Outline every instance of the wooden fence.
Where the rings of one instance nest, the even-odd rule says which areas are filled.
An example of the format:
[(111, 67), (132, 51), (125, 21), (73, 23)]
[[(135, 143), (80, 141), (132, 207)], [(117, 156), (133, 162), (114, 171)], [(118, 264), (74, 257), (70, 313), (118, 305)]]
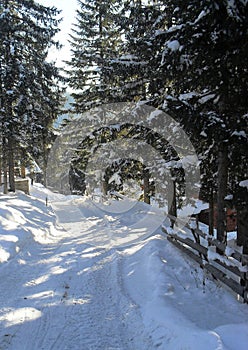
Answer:
[[(229, 288), (237, 295), (238, 299), (248, 304), (248, 256), (240, 253), (232, 248), (230, 249), (224, 244), (213, 237), (206, 234), (196, 227), (191, 226), (190, 224), (185, 224), (184, 229), (191, 235), (184, 235), (177, 230), (176, 227), (172, 230), (167, 230), (166, 227), (161, 228), (166, 234), (169, 241), (195, 261), (210, 274)], [(176, 219), (175, 217), (169, 216), (173, 223)], [(216, 248), (220, 252), (222, 252), (222, 255), (215, 252)]]

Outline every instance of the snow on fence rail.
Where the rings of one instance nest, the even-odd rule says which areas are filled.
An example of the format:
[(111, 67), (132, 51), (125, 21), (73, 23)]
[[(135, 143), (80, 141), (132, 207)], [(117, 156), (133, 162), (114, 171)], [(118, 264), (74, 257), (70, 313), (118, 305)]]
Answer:
[[(226, 245), (203, 232), (198, 228), (193, 228), (188, 224), (186, 224), (184, 235), (181, 231), (177, 231), (176, 227), (172, 230), (162, 226), (163, 233), (164, 231), (167, 235), (167, 239), (178, 248), (199, 264), (204, 269), (211, 274), (214, 278), (218, 280), (228, 287), (237, 295), (238, 299), (248, 304), (248, 256), (241, 253), (232, 248), (230, 248)], [(170, 215), (168, 215), (172, 222), (173, 223), (177, 219)], [(216, 253), (216, 249), (224, 254), (223, 255)]]

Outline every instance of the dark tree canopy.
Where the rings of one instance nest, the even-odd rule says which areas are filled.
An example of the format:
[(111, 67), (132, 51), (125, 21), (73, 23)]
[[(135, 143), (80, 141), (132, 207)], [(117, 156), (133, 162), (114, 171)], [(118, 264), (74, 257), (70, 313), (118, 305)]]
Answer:
[(57, 18), (59, 11), (55, 8), (45, 7), (34, 1), (19, 0), (19, 1), (5, 0), (0, 2), (0, 48), (1, 52), (0, 61), (0, 114), (3, 166), (6, 175), (8, 167), (10, 189), (15, 191), (14, 176), (14, 167), (17, 160), (24, 160), (28, 153), (35, 157), (43, 155), (44, 162), (47, 145), (51, 142), (51, 134), (50, 130), (52, 122), (57, 116), (62, 90), (57, 83), (62, 79), (59, 72), (53, 63), (47, 63), (48, 48), (52, 46), (59, 48), (59, 44), (54, 39), (55, 34), (59, 31), (58, 26), (59, 22)]

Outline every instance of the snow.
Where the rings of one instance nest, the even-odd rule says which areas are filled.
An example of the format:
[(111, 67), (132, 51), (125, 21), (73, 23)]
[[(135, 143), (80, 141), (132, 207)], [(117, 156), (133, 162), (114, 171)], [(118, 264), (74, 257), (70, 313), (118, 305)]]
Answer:
[(178, 214), (181, 218), (186, 217), (190, 215), (192, 215), (192, 213), (197, 214), (201, 213), (200, 212), (209, 208), (209, 204), (200, 200), (196, 199), (193, 204), (189, 204), (185, 205), (182, 209), (178, 210)]
[(207, 102), (212, 99), (214, 99), (216, 95), (214, 94), (209, 94), (207, 95), (206, 95), (199, 99), (198, 102), (201, 104), (203, 104)]
[[(226, 4), (227, 10), (227, 12), (230, 17), (234, 17), (237, 21), (237, 19), (240, 20), (239, 11), (239, 6), (237, 5), (237, 1), (233, 0), (227, 0)], [(248, 0), (239, 0), (245, 5), (246, 5), (247, 1)]]
[(159, 116), (161, 115), (161, 111), (159, 110), (155, 110), (151, 112), (150, 115), (147, 120), (150, 122), (151, 122)]
[(243, 130), (239, 131), (234, 131), (231, 136), (235, 136), (247, 138), (247, 135), (245, 131)]
[[(52, 350), (81, 349), (85, 350), (104, 349), (113, 350), (192, 349), (210, 350), (215, 349), (242, 350), (247, 349), (248, 337), (248, 313), (247, 306), (238, 302), (231, 293), (212, 280), (192, 261), (168, 242), (155, 223), (160, 219), (162, 212), (142, 203), (137, 204), (112, 200), (110, 203), (100, 205), (87, 198), (69, 196), (53, 193), (36, 183), (31, 190), (31, 197), (20, 193), (0, 196), (0, 349), (11, 350)], [(166, 218), (163, 225), (168, 225)]]
[(167, 32), (170, 33), (175, 31), (180, 30), (182, 29), (184, 25), (182, 24), (178, 25), (173, 25), (169, 28), (168, 28)]
[(173, 52), (177, 51), (181, 49), (182, 49), (182, 47), (179, 42), (178, 40), (170, 40), (165, 43), (165, 48), (162, 54), (161, 63), (162, 66), (165, 62), (165, 58), (168, 52), (168, 49)]
[(136, 55), (128, 54), (124, 54), (126, 55), (122, 55), (120, 58), (112, 59), (111, 62), (114, 63), (121, 63), (127, 65), (125, 66), (136, 65), (146, 65), (147, 62), (145, 61), (140, 61)]
[(202, 10), (197, 18), (194, 23), (195, 24), (198, 22), (204, 17), (208, 14), (208, 11)]
[(178, 40), (174, 40), (166, 42), (166, 45), (168, 48), (169, 49), (172, 51), (176, 51), (180, 48), (180, 44)]
[(192, 92), (180, 94), (179, 99), (179, 100), (183, 101), (188, 100), (196, 96), (198, 96), (198, 93), (194, 91)]
[(109, 183), (115, 182), (113, 183), (117, 184), (121, 184), (121, 177), (118, 173), (114, 173), (116, 174), (113, 174), (109, 180)]
[(239, 184), (240, 187), (244, 187), (248, 188), (248, 179), (241, 181)]

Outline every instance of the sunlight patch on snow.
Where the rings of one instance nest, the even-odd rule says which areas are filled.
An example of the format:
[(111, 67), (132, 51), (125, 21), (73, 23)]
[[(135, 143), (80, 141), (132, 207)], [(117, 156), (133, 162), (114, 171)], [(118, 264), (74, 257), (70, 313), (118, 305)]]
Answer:
[(25, 265), (28, 263), (26, 261), (22, 259), (19, 259), (17, 260), (20, 265)]
[(13, 235), (0, 235), (0, 263), (7, 262), (11, 255), (9, 251), (10, 249), (9, 250), (10, 245), (15, 247), (15, 243), (18, 242), (18, 237), (17, 237)]
[[(98, 255), (102, 253), (103, 250), (100, 248), (98, 248), (90, 246), (83, 250), (83, 253), (90, 253), (94, 252), (94, 254), (96, 253)], [(96, 255), (92, 255), (95, 256), (96, 256)]]
[(0, 263), (8, 261), (8, 260), (10, 256), (10, 254), (4, 249), (0, 246)]
[(48, 275), (45, 275), (41, 276), (26, 283), (25, 284), (26, 287), (31, 287), (35, 285), (38, 285), (44, 283), (49, 280), (50, 276)]
[(155, 235), (154, 236), (146, 239), (147, 240), (142, 240), (134, 243), (134, 244), (126, 246), (125, 248), (126, 249), (122, 251), (122, 255), (133, 255), (142, 250), (149, 242), (153, 240), (157, 237), (159, 236)]
[[(48, 265), (54, 263), (58, 263), (62, 261), (63, 260), (62, 257), (58, 257), (57, 255), (49, 258), (45, 257), (43, 257), (45, 258), (37, 261), (37, 265), (43, 264), (47, 264)], [(64, 254), (64, 256), (66, 256), (69, 254)]]
[(48, 242), (48, 239), (47, 234), (48, 236), (47, 230), (44, 230), (44, 227), (39, 228), (31, 227), (26, 227), (33, 233), (34, 239), (35, 241), (39, 243), (43, 244)]
[[(7, 262), (11, 256), (11, 251), (12, 253), (12, 254), (19, 251), (19, 247), (16, 246), (16, 244), (19, 240), (17, 236), (14, 235), (2, 234), (0, 236), (0, 263)], [(1, 225), (1, 221), (0, 223)]]
[(18, 240), (18, 237), (17, 237), (13, 235), (0, 235), (0, 241), (15, 242), (19, 241)]
[[(1, 212), (1, 218), (2, 223), (5, 227), (7, 229), (11, 230), (16, 228), (20, 225), (25, 225), (27, 221), (25, 217), (22, 212), (14, 208), (9, 205), (2, 205), (0, 206)], [(11, 205), (16, 205), (15, 202), (16, 201), (11, 201)]]
[(41, 311), (38, 310), (34, 308), (26, 307), (24, 308), (14, 309), (5, 314), (0, 317), (0, 321), (4, 323), (6, 327), (10, 327), (15, 325), (22, 324), (26, 322), (35, 320), (41, 317), (42, 315)]
[(85, 250), (81, 256), (84, 258), (93, 258), (101, 255), (102, 253), (98, 251), (99, 252), (95, 251), (91, 252), (85, 252)]
[(54, 266), (56, 267), (52, 267), (50, 270), (50, 273), (54, 275), (62, 274), (68, 270), (60, 266)]
[(0, 217), (0, 224), (3, 228), (3, 229), (7, 231), (11, 231), (17, 229), (19, 227), (19, 223), (17, 222), (15, 217), (13, 215), (9, 214), (8, 214), (4, 217)]
[(83, 270), (77, 272), (77, 276), (80, 276), (86, 273), (91, 271), (92, 268), (90, 267), (86, 267), (88, 268), (84, 268)]
[(41, 292), (30, 295), (29, 295), (27, 299), (36, 299), (38, 300), (43, 299), (50, 298), (54, 296), (54, 291), (52, 290), (48, 290)]

